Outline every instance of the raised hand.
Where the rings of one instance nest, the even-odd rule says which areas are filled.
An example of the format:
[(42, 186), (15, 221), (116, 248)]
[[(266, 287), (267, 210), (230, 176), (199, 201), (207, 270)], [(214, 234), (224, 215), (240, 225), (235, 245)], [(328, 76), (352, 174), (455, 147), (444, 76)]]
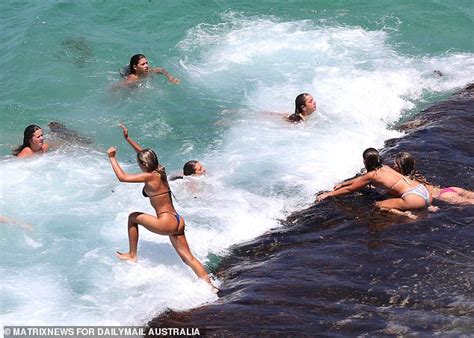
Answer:
[(112, 147), (110, 147), (107, 151), (107, 155), (108, 153), (109, 158), (114, 158), (116, 155), (116, 147), (114, 146)]
[(120, 125), (119, 123), (119, 127), (122, 128), (123, 132), (123, 135), (125, 139), (127, 139), (129, 135), (128, 134), (128, 130), (125, 125), (121, 123)]

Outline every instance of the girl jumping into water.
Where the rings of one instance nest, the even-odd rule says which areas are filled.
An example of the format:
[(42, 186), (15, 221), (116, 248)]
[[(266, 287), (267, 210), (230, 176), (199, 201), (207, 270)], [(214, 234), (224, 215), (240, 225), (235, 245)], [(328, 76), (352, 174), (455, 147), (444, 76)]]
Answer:
[(150, 231), (161, 235), (165, 235), (169, 236), (171, 243), (181, 258), (196, 274), (200, 278), (207, 282), (215, 293), (219, 290), (212, 285), (212, 284), (206, 271), (203, 266), (191, 253), (184, 233), (185, 227), (185, 221), (176, 211), (172, 202), (172, 194), (167, 179), (165, 168), (161, 166), (154, 151), (150, 149), (142, 149), (139, 144), (129, 137), (127, 128), (123, 125), (120, 125), (123, 130), (124, 137), (127, 141), (137, 153), (137, 161), (143, 173), (135, 174), (125, 173), (116, 160), (116, 147), (109, 148), (107, 152), (114, 171), (119, 181), (130, 183), (144, 183), (144, 187), (142, 191), (144, 197), (149, 199), (152, 206), (155, 209), (156, 215), (152, 215), (141, 212), (132, 212), (129, 216), (128, 223), (129, 253), (117, 253), (118, 258), (135, 262), (137, 259), (137, 247), (139, 235), (138, 226), (140, 224)]

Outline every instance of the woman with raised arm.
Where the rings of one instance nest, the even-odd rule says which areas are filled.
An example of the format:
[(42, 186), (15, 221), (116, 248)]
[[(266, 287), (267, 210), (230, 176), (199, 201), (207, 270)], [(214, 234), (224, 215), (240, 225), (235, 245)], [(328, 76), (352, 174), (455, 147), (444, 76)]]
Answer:
[(375, 203), (380, 208), (394, 213), (406, 215), (410, 217), (415, 217), (410, 213), (406, 213), (403, 211), (426, 208), (432, 203), (432, 197), (426, 187), (418, 182), (411, 180), (389, 167), (382, 164), (378, 151), (373, 148), (369, 148), (364, 151), (363, 155), (364, 163), (367, 173), (363, 175), (344, 182), (335, 186), (333, 191), (321, 194), (317, 197), (317, 201), (321, 201), (329, 197), (345, 195), (355, 192), (370, 184), (371, 184), (383, 194), (388, 193), (395, 197)]
[(449, 187), (443, 188), (429, 184), (424, 176), (417, 171), (414, 157), (409, 152), (399, 152), (395, 158), (395, 170), (399, 171), (403, 175), (407, 176), (412, 180), (414, 180), (424, 184), (432, 195), (434, 199), (438, 199), (451, 204), (466, 204), (464, 205), (474, 204), (474, 192), (458, 187)]
[(40, 126), (34, 125), (30, 125), (25, 128), (24, 133), (23, 144), (18, 147), (12, 151), (12, 155), (19, 157), (26, 157), (31, 156), (35, 154), (44, 153), (49, 149), (49, 145), (44, 142), (44, 136), (43, 131)]
[(137, 153), (137, 158), (138, 164), (143, 172), (138, 174), (131, 174), (124, 172), (116, 159), (116, 147), (109, 148), (107, 152), (114, 171), (119, 181), (130, 183), (144, 183), (144, 187), (142, 191), (144, 197), (149, 198), (152, 206), (155, 209), (156, 215), (152, 215), (141, 212), (132, 212), (129, 216), (128, 222), (129, 252), (125, 253), (117, 253), (118, 258), (124, 260), (137, 261), (137, 247), (139, 235), (138, 226), (140, 224), (150, 231), (161, 235), (165, 235), (169, 236), (171, 243), (181, 258), (196, 274), (200, 278), (207, 282), (215, 293), (219, 290), (212, 285), (204, 266), (191, 253), (184, 233), (185, 227), (185, 221), (176, 211), (172, 202), (172, 194), (167, 179), (165, 168), (161, 166), (154, 151), (150, 149), (142, 149), (140, 145), (129, 137), (127, 128), (123, 125), (120, 125), (123, 131), (124, 136), (127, 141)]
[(174, 84), (179, 84), (180, 80), (174, 77), (163, 68), (157, 67), (154, 68), (149, 66), (147, 58), (142, 54), (136, 54), (131, 57), (129, 65), (125, 71), (121, 72), (124, 76), (123, 80), (117, 84), (112, 88), (127, 87), (140, 81), (146, 78), (152, 74), (161, 74), (165, 76), (168, 80), (170, 82)]

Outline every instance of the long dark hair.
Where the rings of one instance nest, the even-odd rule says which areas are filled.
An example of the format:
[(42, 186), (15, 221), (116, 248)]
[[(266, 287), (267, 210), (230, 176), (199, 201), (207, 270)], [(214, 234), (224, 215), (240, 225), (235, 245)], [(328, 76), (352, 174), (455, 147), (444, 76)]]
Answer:
[(411, 179), (419, 182), (425, 184), (429, 184), (425, 177), (417, 171), (416, 166), (416, 162), (414, 158), (410, 153), (406, 152), (399, 152), (395, 157), (395, 163), (399, 170), (402, 175), (407, 176)]
[(306, 104), (306, 97), (311, 94), (305, 93), (301, 93), (296, 97), (295, 102), (295, 112), (287, 117), (290, 122), (299, 122), (303, 120), (304, 119), (300, 116), (304, 113), (303, 107), (304, 108)]
[(36, 125), (30, 125), (25, 128), (24, 133), (23, 144), (13, 150), (12, 153), (14, 156), (18, 156), (18, 155), (23, 149), (31, 146), (31, 145), (30, 141), (34, 134), (37, 130), (41, 130), (41, 127), (40, 127)]
[(140, 59), (145, 58), (145, 55), (141, 54), (136, 54), (131, 57), (129, 66), (129, 70), (131, 74), (135, 74), (136, 72), (134, 66), (136, 66), (140, 60)]
[(295, 115), (302, 114), (304, 113), (303, 109), (306, 105), (306, 97), (311, 94), (306, 93), (302, 93), (298, 95), (295, 100)]
[(173, 181), (179, 179), (183, 179), (185, 175), (186, 176), (189, 176), (195, 174), (196, 170), (196, 164), (199, 162), (196, 160), (191, 160), (187, 162), (186, 162), (183, 167), (183, 175), (171, 175), (168, 179), (169, 181)]
[(191, 160), (187, 162), (186, 162), (183, 167), (183, 175), (186, 176), (192, 175), (195, 174), (196, 170), (196, 164), (199, 162), (196, 160)]
[(363, 153), (364, 164), (368, 172), (375, 170), (382, 167), (382, 162), (378, 151), (374, 148), (367, 148)]

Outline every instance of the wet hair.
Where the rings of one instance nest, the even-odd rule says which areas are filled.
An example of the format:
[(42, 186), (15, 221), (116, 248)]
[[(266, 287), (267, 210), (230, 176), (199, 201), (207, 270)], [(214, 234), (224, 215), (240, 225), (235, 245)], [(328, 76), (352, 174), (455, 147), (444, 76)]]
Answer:
[(295, 100), (295, 115), (302, 114), (304, 113), (303, 109), (306, 105), (306, 97), (311, 94), (306, 93), (302, 93), (298, 95)]
[(187, 162), (186, 162), (183, 167), (183, 175), (172, 175), (169, 177), (168, 178), (169, 181), (173, 181), (178, 179), (182, 179), (185, 177), (183, 176), (188, 176), (192, 175), (196, 173), (196, 164), (199, 162), (196, 160), (191, 160)]
[(367, 148), (363, 153), (364, 164), (368, 172), (375, 170), (382, 167), (382, 162), (378, 151), (374, 148)]
[(429, 184), (426, 179), (422, 174), (417, 171), (416, 167), (416, 163), (414, 157), (410, 153), (406, 152), (399, 152), (395, 157), (395, 163), (398, 167), (399, 171), (402, 175), (407, 176), (411, 179), (419, 182), (425, 184)]
[(140, 59), (145, 58), (145, 55), (141, 54), (136, 54), (132, 56), (130, 60), (129, 69), (130, 74), (135, 74), (136, 72), (134, 66), (136, 66), (140, 60)]
[(37, 130), (41, 130), (42, 128), (37, 125), (30, 125), (25, 128), (24, 133), (23, 144), (18, 147), (12, 151), (13, 156), (18, 156), (18, 155), (23, 149), (31, 146), (31, 145), (30, 141), (34, 134)]
[(186, 176), (192, 175), (195, 174), (196, 170), (196, 164), (199, 162), (196, 160), (192, 160), (187, 162), (186, 162), (183, 167), (183, 175)]
[(167, 185), (167, 178), (165, 170), (165, 167), (161, 166), (158, 160), (158, 158), (156, 154), (153, 150), (149, 149), (143, 149), (137, 153), (137, 161), (145, 167), (147, 172), (151, 172), (156, 171), (160, 174), (162, 181), (166, 182)]
[(299, 122), (303, 120), (304, 119), (300, 116), (304, 113), (303, 108), (305, 107), (306, 103), (306, 97), (311, 94), (305, 93), (301, 93), (296, 97), (295, 102), (295, 112), (287, 117), (288, 121), (293, 122)]

